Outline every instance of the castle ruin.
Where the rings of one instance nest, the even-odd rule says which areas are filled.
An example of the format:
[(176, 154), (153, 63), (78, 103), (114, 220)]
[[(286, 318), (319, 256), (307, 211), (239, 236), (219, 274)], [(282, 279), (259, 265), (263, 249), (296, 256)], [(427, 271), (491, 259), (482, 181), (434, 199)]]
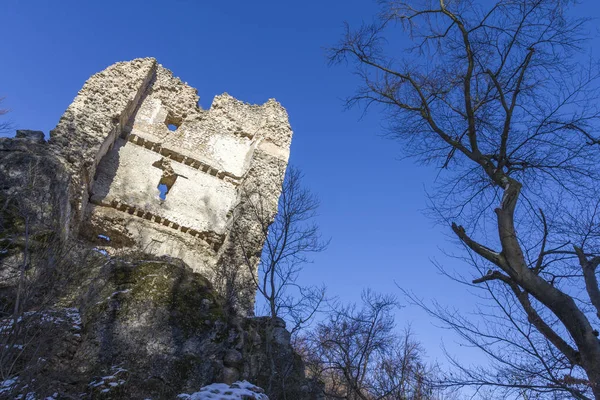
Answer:
[[(50, 135), (49, 147), (66, 163), (71, 175), (70, 209), (65, 216), (65, 235), (75, 235), (93, 242), (110, 253), (119, 250), (136, 250), (155, 255), (166, 255), (178, 258), (219, 286), (217, 275), (228, 275), (227, 270), (239, 270), (241, 276), (248, 275), (247, 254), (241, 254), (232, 238), (232, 232), (243, 232), (252, 248), (244, 248), (256, 266), (263, 244), (257, 223), (243, 217), (243, 197), (248, 193), (258, 193), (271, 218), (275, 215), (292, 135), (285, 109), (273, 99), (260, 106), (243, 103), (226, 94), (215, 97), (209, 110), (200, 109), (197, 92), (151, 58), (115, 63), (87, 81)], [(240, 303), (252, 305), (255, 292), (246, 290)]]
[(0, 338), (1, 356), (16, 366), (10, 389), (13, 398), (174, 398), (216, 381), (230, 384), (244, 378), (268, 389), (271, 398), (321, 399), (319, 383), (305, 377), (306, 366), (290, 344), (291, 337), (282, 319), (252, 316), (256, 287), (254, 280), (268, 228), (275, 215), (287, 164), (292, 133), (285, 109), (272, 99), (260, 106), (243, 103), (226, 94), (215, 97), (209, 110), (199, 108), (197, 92), (151, 58), (115, 64), (89, 78), (46, 141), (43, 132), (20, 130), (14, 138), (0, 138)]

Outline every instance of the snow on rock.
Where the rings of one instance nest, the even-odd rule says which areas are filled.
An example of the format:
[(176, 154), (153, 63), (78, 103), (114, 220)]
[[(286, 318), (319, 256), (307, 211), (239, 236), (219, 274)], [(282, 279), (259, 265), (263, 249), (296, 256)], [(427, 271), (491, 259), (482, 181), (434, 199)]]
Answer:
[[(77, 331), (81, 330), (82, 321), (78, 308), (61, 308), (59, 309), (51, 309), (40, 311), (32, 311), (26, 312), (17, 318), (16, 323), (18, 324), (25, 322), (35, 321), (35, 323), (48, 323), (59, 324), (67, 322), (71, 324), (73, 329)], [(0, 319), (0, 333), (11, 330), (14, 324), (14, 319), (11, 317)]]
[(214, 383), (200, 389), (200, 391), (192, 394), (182, 394), (178, 395), (178, 398), (184, 400), (208, 400), (212, 399), (219, 400), (269, 400), (267, 396), (264, 394), (264, 390), (246, 381), (239, 381), (229, 385), (222, 383)]
[(18, 376), (14, 378), (9, 378), (5, 380), (0, 382), (0, 394), (9, 394), (13, 389), (16, 385), (18, 380)]
[(94, 380), (88, 384), (89, 387), (98, 391), (105, 394), (110, 392), (112, 388), (113, 389), (122, 385), (123, 385), (127, 382), (123, 375), (127, 375), (128, 370), (121, 368), (117, 366), (111, 366), (111, 375), (105, 376)]

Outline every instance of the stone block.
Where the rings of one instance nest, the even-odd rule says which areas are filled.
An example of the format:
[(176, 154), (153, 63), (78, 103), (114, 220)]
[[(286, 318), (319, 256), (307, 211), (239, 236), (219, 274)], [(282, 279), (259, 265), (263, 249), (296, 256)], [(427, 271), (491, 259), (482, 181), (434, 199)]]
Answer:
[(16, 135), (15, 137), (19, 139), (23, 139), (36, 143), (44, 143), (45, 141), (44, 132), (40, 131), (32, 130), (18, 130), (16, 131)]

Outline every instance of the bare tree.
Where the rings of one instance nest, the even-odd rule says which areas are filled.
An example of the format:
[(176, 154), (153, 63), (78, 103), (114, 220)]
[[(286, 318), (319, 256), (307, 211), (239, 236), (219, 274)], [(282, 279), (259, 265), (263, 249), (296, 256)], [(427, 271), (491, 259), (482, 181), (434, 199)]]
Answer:
[[(261, 234), (265, 244), (259, 263), (258, 276), (253, 274), (254, 264), (251, 258), (246, 257), (246, 263), (252, 274), (257, 291), (266, 302), (268, 315), (281, 318), (291, 323), (290, 331), (294, 334), (312, 318), (319, 308), (325, 296), (325, 287), (303, 286), (298, 283), (298, 278), (304, 266), (310, 262), (309, 254), (324, 251), (329, 241), (324, 241), (314, 220), (319, 204), (318, 199), (308, 190), (302, 186), (302, 174), (297, 168), (289, 167), (285, 174), (278, 206), (278, 212), (273, 222), (266, 211), (265, 201), (260, 192), (247, 196), (251, 215), (261, 227)], [(239, 241), (241, 247), (246, 246), (242, 237)], [(243, 254), (249, 254), (244, 249)]]
[(432, 214), (450, 228), (466, 251), (461, 257), (473, 266), (471, 282), (494, 307), (494, 311), (482, 310), (487, 327), (466, 320), (451, 311), (434, 307), (433, 312), (467, 339), (487, 352), (500, 368), (496, 374), (471, 374), (463, 383), (479, 386), (492, 385), (519, 393), (519, 389), (551, 398), (562, 395), (583, 399), (600, 396), (600, 345), (597, 328), (600, 316), (600, 292), (596, 275), (600, 257), (598, 134), (598, 64), (583, 55), (586, 20), (569, 17), (569, 7), (576, 2), (565, 0), (500, 0), (489, 2), (439, 0), (382, 1), (382, 12), (374, 23), (355, 30), (348, 28), (342, 41), (331, 52), (331, 62), (349, 61), (363, 83), (347, 104), (379, 105), (386, 111), (392, 136), (403, 141), (408, 155), (440, 167), (440, 179), (430, 199)]
[(434, 370), (427, 366), (422, 359), (423, 351), (419, 343), (414, 341), (409, 329), (402, 335), (397, 335), (395, 322), (392, 313), (397, 306), (396, 299), (390, 296), (383, 296), (367, 290), (363, 292), (361, 308), (351, 305), (338, 307), (310, 333), (303, 337), (301, 350), (307, 362), (310, 373), (325, 382), (325, 395), (329, 399), (366, 400), (384, 399), (417, 400), (441, 398), (433, 386)]
[[(12, 122), (5, 120), (0, 120), (0, 134), (3, 134), (8, 133), (13, 129), (13, 125)], [(5, 99), (4, 97), (0, 97), (0, 119), (4, 119), (5, 115), (9, 113), (9, 110), (1, 106), (3, 102)]]
[[(297, 169), (283, 166), (278, 176), (283, 177), (277, 212), (274, 220), (270, 212), (275, 201), (270, 191), (258, 186), (244, 192), (243, 199), (238, 206), (240, 210), (239, 217), (244, 219), (243, 227), (255, 227), (255, 235), (249, 235), (245, 232), (234, 231), (234, 240), (244, 258), (253, 291), (258, 291), (257, 314), (267, 314), (270, 318), (265, 340), (267, 357), (270, 364), (269, 382), (265, 388), (271, 395), (287, 398), (286, 389), (290, 375), (294, 367), (294, 359), (287, 360), (282, 364), (277, 365), (273, 347), (275, 332), (279, 325), (277, 318), (283, 318), (294, 339), (297, 334), (315, 315), (320, 309), (325, 297), (325, 287), (304, 286), (299, 283), (298, 279), (303, 267), (310, 261), (309, 254), (324, 251), (329, 242), (322, 240), (318, 227), (314, 221), (319, 202), (313, 194), (302, 186), (302, 173)], [(264, 243), (262, 251), (259, 255), (255, 254), (257, 243)]]
[[(41, 162), (36, 156), (19, 154), (8, 159), (0, 166), (3, 186), (0, 192), (0, 379), (6, 383), (13, 382), (15, 391), (19, 385), (29, 385), (30, 389), (49, 390), (50, 379), (41, 373), (54, 359), (48, 360), (66, 346), (64, 337), (58, 335), (67, 327), (78, 326), (79, 314), (75, 308), (65, 308), (65, 295), (81, 277), (80, 264), (91, 265), (90, 254), (81, 252), (74, 262), (74, 245), (66, 243), (61, 239), (60, 205), (57, 193), (50, 190), (49, 174), (58, 172), (55, 165)], [(5, 394), (11, 387), (3, 387)]]

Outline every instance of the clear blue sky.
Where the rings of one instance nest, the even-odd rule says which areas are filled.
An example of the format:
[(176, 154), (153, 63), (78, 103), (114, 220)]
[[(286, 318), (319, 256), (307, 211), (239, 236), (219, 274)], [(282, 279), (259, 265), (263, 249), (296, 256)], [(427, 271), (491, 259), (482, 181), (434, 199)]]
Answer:
[[(240, 1), (161, 1), (3, 0), (0, 5), (0, 36), (2, 44), (0, 68), (0, 96), (6, 96), (5, 105), (12, 109), (11, 118), (19, 128), (44, 130), (48, 134), (88, 77), (115, 62), (151, 56), (198, 90), (203, 108), (208, 108), (214, 96), (226, 92), (246, 102), (262, 103), (273, 96), (287, 108), (294, 133), (291, 162), (305, 172), (305, 183), (322, 199), (319, 221), (325, 236), (332, 237), (330, 248), (306, 268), (303, 280), (313, 284), (326, 283), (330, 293), (346, 301), (358, 300), (362, 288), (369, 287), (377, 291), (400, 294), (394, 282), (422, 297), (468, 310), (475, 300), (463, 287), (438, 274), (430, 259), (435, 257), (450, 269), (464, 267), (444, 257), (439, 248), (453, 249), (444, 227), (435, 226), (420, 212), (425, 206), (425, 189), (433, 180), (437, 171), (416, 166), (410, 161), (399, 161), (400, 144), (381, 137), (382, 129), (377, 111), (363, 116), (360, 109), (344, 111), (342, 98), (350, 94), (356, 85), (356, 78), (345, 67), (327, 67), (323, 47), (334, 44), (341, 36), (343, 20), (355, 24), (369, 19), (378, 10), (375, 0)], [(438, 328), (418, 309), (407, 307), (398, 313), (398, 324), (412, 323), (415, 332), (433, 357), (440, 356), (439, 341), (451, 342), (449, 333)], [(584, 13), (598, 15), (599, 6), (592, 0), (586, 0), (581, 9)]]

